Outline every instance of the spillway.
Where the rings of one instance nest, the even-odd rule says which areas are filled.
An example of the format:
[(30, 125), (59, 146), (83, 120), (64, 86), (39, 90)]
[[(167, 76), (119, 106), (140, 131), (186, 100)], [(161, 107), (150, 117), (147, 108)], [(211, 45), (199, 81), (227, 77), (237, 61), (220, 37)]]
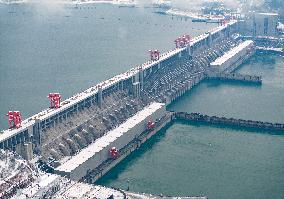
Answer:
[[(104, 162), (110, 157), (109, 152), (110, 148), (115, 147), (119, 150), (123, 148), (134, 139), (135, 139), (141, 134), (145, 131), (147, 131), (147, 122), (152, 121), (157, 122), (166, 115), (165, 105), (160, 103), (153, 103), (148, 106), (131, 117), (122, 124), (116, 128), (107, 133), (103, 136), (98, 139), (87, 147), (82, 150), (60, 166), (55, 169), (55, 173), (65, 176), (67, 176), (73, 180), (79, 180), (88, 174), (89, 171), (93, 170), (99, 166)], [(78, 141), (80, 138), (79, 137), (76, 133)]]

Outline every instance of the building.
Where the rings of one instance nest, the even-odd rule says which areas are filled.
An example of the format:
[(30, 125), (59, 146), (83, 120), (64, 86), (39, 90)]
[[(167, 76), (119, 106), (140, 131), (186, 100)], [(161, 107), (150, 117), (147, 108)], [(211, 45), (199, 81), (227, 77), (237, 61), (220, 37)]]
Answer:
[(240, 31), (243, 35), (256, 37), (254, 36), (261, 36), (274, 37), (278, 35), (278, 31), (277, 28), (279, 15), (276, 13), (251, 13), (249, 14), (248, 15), (248, 19), (247, 19), (243, 21), (242, 22), (240, 26), (241, 27)]

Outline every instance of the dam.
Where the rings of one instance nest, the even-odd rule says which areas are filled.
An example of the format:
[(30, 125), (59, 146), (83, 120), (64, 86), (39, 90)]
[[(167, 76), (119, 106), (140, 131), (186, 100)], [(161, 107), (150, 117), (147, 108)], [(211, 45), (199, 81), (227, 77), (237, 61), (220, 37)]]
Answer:
[[(23, 157), (30, 159), (35, 155), (40, 155), (43, 161), (55, 160), (52, 164), (56, 167), (62, 164), (66, 161), (64, 157), (75, 156), (70, 161), (76, 162), (76, 154), (87, 146), (92, 146), (93, 141), (99, 140), (108, 135), (113, 128), (120, 125), (152, 102), (157, 102), (169, 104), (201, 81), (206, 78), (206, 73), (224, 72), (224, 68), (235, 67), (253, 54), (253, 41), (238, 41), (229, 36), (233, 34), (237, 31), (237, 21), (231, 21), (228, 23), (218, 27), (211, 31), (194, 38), (187, 35), (182, 36), (175, 40), (176, 49), (162, 54), (158, 51), (150, 51), (150, 60), (121, 74), (117, 75), (65, 100), (60, 103), (60, 94), (50, 93), (49, 97), (51, 104), (50, 108), (43, 111), (23, 121), (19, 125), (11, 113), (12, 121), (16, 127), (12, 127), (0, 134), (0, 148), (16, 150), (18, 153), (22, 153)], [(217, 67), (213, 66), (217, 59), (223, 59), (227, 66)], [(133, 137), (122, 145), (119, 145), (118, 150), (122, 148), (133, 139)], [(98, 166), (106, 159), (101, 159), (99, 163), (94, 164)], [(108, 150), (110, 146), (99, 146)], [(107, 153), (104, 153), (103, 158), (108, 158)], [(69, 167), (67, 162), (66, 165), (58, 168)], [(140, 130), (136, 133), (141, 133), (145, 130)], [(66, 174), (66, 168), (61, 171)], [(85, 175), (76, 175), (81, 178)], [(118, 133), (113, 140), (117, 139)], [(69, 163), (73, 165), (78, 165), (75, 163)], [(91, 170), (95, 168), (90, 168), (86, 170)], [(174, 69), (170, 68), (175, 65)]]
[[(234, 40), (231, 36), (237, 31), (238, 21), (232, 21), (209, 32), (194, 38), (187, 36), (182, 36), (175, 40), (176, 48), (168, 52), (161, 54), (157, 51), (151, 52), (151, 60), (131, 69), (124, 73), (115, 76), (67, 99), (63, 101), (51, 101), (56, 99), (49, 95), (51, 102), (57, 105), (41, 112), (23, 121), (20, 127), (12, 128), (3, 132), (0, 136), (0, 148), (5, 149), (11, 149), (19, 152), (24, 151), (24, 157), (29, 159), (33, 156), (32, 153), (39, 154), (45, 162), (50, 158), (56, 159), (56, 165), (61, 164), (59, 160), (67, 156), (73, 156), (90, 144), (95, 140), (100, 139), (108, 134), (114, 127), (119, 125), (145, 107), (150, 103), (154, 101), (162, 103), (169, 104), (201, 81), (206, 78), (206, 74), (227, 73), (232, 71), (254, 53), (253, 46), (253, 41), (249, 40), (243, 42), (239, 40)], [(125, 145), (133, 139), (131, 139), (122, 145)], [(119, 149), (124, 148), (121, 145)], [(175, 65), (174, 69), (170, 68)], [(73, 159), (77, 159), (75, 155)]]
[[(233, 72), (233, 70), (254, 54), (253, 40), (240, 41), (229, 37), (237, 31), (237, 21), (232, 21), (209, 32), (194, 38), (184, 35), (175, 40), (176, 48), (168, 52), (161, 54), (158, 50), (150, 51), (150, 61), (133, 68), (126, 72), (115, 76), (67, 99), (60, 103), (60, 94), (48, 94), (51, 101), (51, 107), (23, 121), (19, 127), (13, 127), (1, 134), (0, 148), (16, 150), (29, 160), (33, 157), (33, 153), (41, 156), (43, 161), (56, 160), (51, 163), (56, 167), (55, 171), (60, 175), (67, 176), (74, 180), (79, 180), (85, 176), (92, 170), (101, 165), (109, 158), (108, 152), (113, 146), (119, 151), (134, 139), (146, 130), (145, 122), (149, 116), (156, 122), (166, 115), (166, 113), (159, 113), (157, 117), (155, 112), (148, 111), (147, 106), (153, 102), (165, 103), (164, 107), (169, 104), (206, 78), (207, 74), (213, 75)], [(258, 77), (227, 75), (227, 78), (243, 79), (245, 81), (261, 81)], [(134, 119), (137, 114), (143, 114), (138, 111), (144, 111), (150, 113), (141, 120)], [(139, 124), (138, 130), (131, 130), (131, 118)], [(125, 127), (136, 134), (124, 132)], [(69, 160), (64, 157), (71, 157)]]
[[(120, 132), (112, 133), (128, 123), (137, 122), (135, 118), (140, 112), (147, 111), (153, 102), (163, 104), (163, 109), (202, 81), (207, 78), (208, 73), (229, 79), (237, 79), (252, 82), (260, 82), (261, 78), (254, 75), (249, 76), (243, 75), (231, 75), (232, 73), (216, 70), (212, 63), (229, 52), (236, 52), (237, 46), (243, 54), (232, 54), (228, 58), (228, 65), (224, 66), (224, 69), (231, 66), (235, 69), (238, 65), (246, 61), (254, 52), (252, 41), (245, 42), (232, 37), (238, 30), (238, 21), (232, 21), (200, 36), (188, 39), (185, 34), (175, 40), (176, 48), (168, 52), (159, 54), (158, 58), (150, 56), (150, 60), (119, 75), (113, 77), (96, 85), (61, 102), (59, 107), (52, 107), (30, 117), (22, 122), (19, 128), (14, 127), (2, 133), (0, 145), (1, 149), (8, 149), (21, 152), (26, 159), (31, 159), (35, 156), (40, 156), (42, 160), (55, 167), (55, 172), (73, 179), (78, 180), (84, 177), (92, 182), (98, 179), (119, 162), (124, 157), (130, 154), (136, 148), (140, 148), (138, 143), (126, 138), (121, 146), (116, 146), (121, 156), (116, 159), (109, 159), (109, 153), (112, 146), (110, 140), (114, 142), (127, 132)], [(153, 131), (146, 131), (148, 119), (143, 119), (140, 130), (133, 134), (135, 141), (143, 143), (158, 131), (160, 126), (171, 122), (171, 117), (166, 112), (156, 117), (153, 115), (154, 124), (158, 128)], [(90, 152), (91, 147), (105, 151), (102, 156), (98, 150), (99, 157)], [(85, 175), (90, 175), (94, 179), (88, 179)], [(77, 164), (77, 160), (82, 158), (82, 162)], [(250, 44), (248, 49), (246, 43)], [(108, 141), (100, 141), (105, 139)], [(77, 165), (72, 167), (69, 165)]]
[[(58, 130), (62, 131), (63, 139), (70, 143), (70, 139), (67, 137), (69, 133), (75, 135), (79, 130), (79, 137), (84, 128), (94, 137), (100, 137), (105, 131), (110, 130), (111, 126), (116, 126), (115, 122), (119, 123), (140, 109), (151, 101), (165, 102), (167, 104), (174, 100), (200, 81), (205, 78), (204, 73), (210, 63), (227, 50), (234, 46), (234, 41), (228, 36), (237, 31), (237, 21), (232, 21), (227, 24), (192, 39), (186, 43), (180, 41), (181, 45), (175, 49), (160, 55), (158, 60), (151, 60), (126, 72), (98, 84), (61, 102), (60, 107), (47, 109), (22, 121), (20, 128), (12, 128), (5, 131), (0, 135), (0, 148), (4, 149), (14, 149), (20, 143), (33, 141), (35, 151), (42, 152), (43, 157), (49, 157), (48, 150), (54, 150), (51, 145), (55, 142), (60, 142), (60, 139), (53, 140), (53, 136), (58, 137)], [(97, 126), (100, 122), (107, 123), (104, 127)], [(107, 110), (114, 110), (114, 113), (108, 115)], [(173, 71), (169, 67), (173, 65), (177, 65)], [(84, 122), (81, 124), (77, 124), (78, 118)], [(106, 117), (110, 117), (114, 119), (110, 122)], [(106, 114), (102, 118), (94, 116), (101, 115)], [(124, 114), (118, 115), (121, 110)], [(127, 95), (128, 91), (133, 97)]]

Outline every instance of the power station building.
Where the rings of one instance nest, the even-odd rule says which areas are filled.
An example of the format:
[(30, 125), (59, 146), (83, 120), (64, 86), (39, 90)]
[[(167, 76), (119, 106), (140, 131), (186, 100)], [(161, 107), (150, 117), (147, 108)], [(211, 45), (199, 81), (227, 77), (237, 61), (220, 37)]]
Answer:
[(279, 15), (276, 13), (250, 13), (247, 20), (242, 21), (242, 23), (240, 24), (243, 35), (251, 36), (255, 37), (257, 36), (270, 37), (274, 37), (278, 35), (278, 31), (277, 28)]

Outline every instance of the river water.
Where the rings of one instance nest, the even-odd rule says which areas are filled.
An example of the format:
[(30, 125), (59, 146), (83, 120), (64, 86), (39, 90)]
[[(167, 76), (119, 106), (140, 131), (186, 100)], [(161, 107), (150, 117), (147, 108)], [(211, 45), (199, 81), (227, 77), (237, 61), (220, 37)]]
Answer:
[[(148, 59), (147, 49), (159, 49), (164, 52), (174, 47), (173, 40), (184, 33), (196, 36), (214, 27), (214, 24), (193, 23), (188, 20), (169, 16), (154, 14), (151, 9), (133, 8), (120, 8), (110, 5), (90, 5), (77, 8), (33, 6), (29, 5), (0, 6), (0, 116), (0, 129), (8, 128), (4, 114), (9, 110), (20, 110), (25, 118), (47, 107), (49, 103), (46, 97), (49, 92), (59, 92), (66, 98), (94, 84), (144, 62)], [(97, 183), (126, 189), (128, 179), (130, 190), (168, 195), (205, 195), (211, 198), (284, 198), (284, 136), (279, 135), (224, 128), (176, 123), (156, 136), (112, 170)], [(282, 57), (257, 55), (239, 69), (240, 73), (263, 75), (263, 86), (257, 86), (235, 83), (222, 83), (215, 81), (203, 82), (174, 102), (168, 109), (179, 111), (198, 112), (214, 115), (277, 122), (284, 122), (284, 79), (284, 62)]]

